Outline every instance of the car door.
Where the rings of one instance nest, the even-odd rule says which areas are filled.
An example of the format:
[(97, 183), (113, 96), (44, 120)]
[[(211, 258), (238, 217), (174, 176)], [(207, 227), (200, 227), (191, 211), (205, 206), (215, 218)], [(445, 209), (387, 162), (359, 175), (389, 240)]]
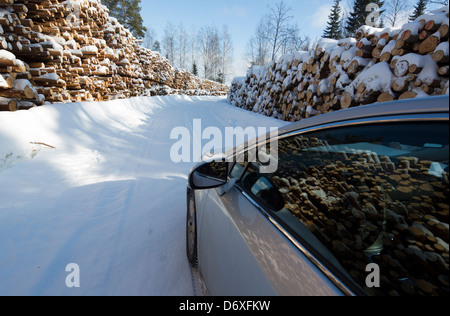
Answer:
[[(242, 295), (276, 295), (275, 291), (249, 249), (245, 238), (236, 223), (244, 218), (250, 222), (257, 214), (250, 203), (244, 200), (237, 189), (233, 188), (221, 197), (216, 190), (210, 190), (204, 204), (204, 210), (200, 225), (200, 236), (198, 245), (199, 269), (211, 295), (227, 296)], [(239, 209), (246, 210), (242, 214)]]
[[(291, 242), (275, 228), (268, 218), (264, 216), (257, 204), (245, 191), (242, 184), (239, 180), (227, 193), (220, 195), (217, 189), (210, 190), (202, 208), (203, 212), (200, 219), (200, 236), (198, 245), (199, 261), (199, 269), (211, 295), (240, 296), (307, 295), (334, 295), (342, 293), (315, 267), (293, 246)], [(231, 178), (240, 177), (241, 173), (249, 175), (249, 166), (236, 164), (231, 174)]]

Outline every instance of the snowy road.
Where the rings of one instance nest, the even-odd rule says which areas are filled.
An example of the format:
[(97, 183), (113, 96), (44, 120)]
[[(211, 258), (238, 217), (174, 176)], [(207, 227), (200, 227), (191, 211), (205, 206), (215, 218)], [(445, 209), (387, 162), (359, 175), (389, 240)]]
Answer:
[[(204, 126), (228, 127), (241, 126), (283, 126), (282, 122), (236, 108), (224, 102), (224, 98), (170, 96), (166, 97), (139, 98), (101, 103), (85, 103), (47, 106), (27, 111), (12, 113), (0, 112), (0, 295), (194, 295), (192, 276), (185, 254), (185, 195), (187, 174), (196, 163), (173, 163), (170, 158), (170, 150), (175, 141), (170, 139), (171, 130), (177, 126), (192, 128), (194, 119), (201, 119)], [(68, 288), (65, 278), (73, 271), (66, 271), (66, 265), (76, 263), (80, 270), (80, 288)], [(44, 143), (57, 148), (34, 144), (30, 142)]]

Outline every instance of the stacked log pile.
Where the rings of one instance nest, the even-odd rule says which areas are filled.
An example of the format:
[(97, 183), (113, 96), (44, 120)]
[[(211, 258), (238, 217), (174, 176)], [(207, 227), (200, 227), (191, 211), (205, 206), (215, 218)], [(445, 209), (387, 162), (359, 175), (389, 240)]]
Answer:
[[(378, 263), (383, 274), (380, 289), (366, 289), (371, 293), (380, 295), (448, 295), (449, 291), (449, 184), (448, 171), (438, 174), (430, 172), (432, 162), (412, 156), (404, 156), (393, 158), (365, 150), (352, 150), (342, 151), (342, 147), (334, 151), (327, 141), (316, 138), (298, 137), (280, 142), (279, 152), (280, 156), (278, 170), (272, 177), (273, 183), (282, 194), (285, 202), (285, 208), (301, 221), (330, 251), (352, 278), (364, 287), (367, 277), (366, 266), (370, 263)], [(325, 148), (324, 154), (316, 155), (321, 148)], [(305, 237), (307, 241), (313, 243), (309, 237)]]
[(229, 91), (227, 86), (199, 79), (183, 70), (174, 69), (168, 61), (157, 53), (139, 46), (140, 42), (123, 26), (114, 18), (110, 17), (108, 9), (97, 0), (0, 0), (0, 110), (13, 110), (56, 102), (97, 101), (146, 95), (179, 93), (224, 95)]
[(246, 77), (235, 78), (228, 93), (228, 101), (236, 106), (288, 121), (297, 121), (315, 115), (366, 104), (402, 99), (443, 94), (449, 94), (448, 70), (449, 66), (449, 37), (448, 33), (449, 21), (448, 6), (422, 16), (398, 29), (388, 28), (382, 29), (363, 26), (358, 30), (353, 38), (340, 40), (320, 39), (313, 49), (283, 56), (278, 61), (274, 61), (264, 66), (256, 66), (249, 70)]

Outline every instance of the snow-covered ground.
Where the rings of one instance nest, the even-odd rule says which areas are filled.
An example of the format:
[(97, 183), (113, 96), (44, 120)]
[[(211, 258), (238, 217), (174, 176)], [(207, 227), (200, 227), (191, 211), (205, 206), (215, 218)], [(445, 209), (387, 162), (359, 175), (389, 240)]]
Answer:
[[(138, 98), (99, 103), (56, 104), (13, 113), (0, 112), (0, 295), (195, 295), (192, 275), (185, 254), (185, 197), (187, 174), (196, 163), (172, 163), (169, 151), (176, 141), (169, 138), (172, 128), (180, 126), (192, 129), (193, 119), (202, 119), (203, 127), (267, 126), (274, 127), (283, 126), (283, 122), (240, 109), (225, 103), (224, 98), (169, 96), (165, 97)], [(66, 287), (67, 264), (76, 263), (80, 270), (80, 288)]]

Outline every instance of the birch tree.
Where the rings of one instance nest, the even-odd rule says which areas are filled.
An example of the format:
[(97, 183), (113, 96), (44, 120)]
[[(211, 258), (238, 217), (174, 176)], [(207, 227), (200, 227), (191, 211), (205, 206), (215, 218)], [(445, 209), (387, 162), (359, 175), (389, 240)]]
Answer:
[(408, 11), (410, 8), (409, 4), (407, 0), (386, 0), (385, 3), (385, 17), (387, 21), (388, 21), (390, 26), (394, 27), (401, 23), (403, 24), (405, 21), (404, 16), (407, 20), (408, 15)]
[(266, 18), (264, 16), (260, 21), (257, 27), (253, 36), (252, 36), (247, 44), (246, 53), (248, 60), (251, 65), (263, 65), (270, 61), (270, 47), (269, 43), (267, 39), (269, 30), (269, 25)]
[(197, 36), (198, 44), (198, 51), (200, 59), (201, 59), (204, 77), (206, 79), (212, 80), (216, 80), (218, 76), (220, 68), (220, 38), (218, 30), (215, 26), (203, 26), (199, 31)]
[(176, 45), (178, 58), (178, 67), (182, 68), (186, 68), (187, 67), (186, 63), (187, 59), (188, 47), (188, 35), (182, 23), (180, 23), (178, 27), (177, 42), (178, 45)]
[(268, 30), (267, 39), (270, 44), (271, 48), (271, 60), (274, 61), (282, 46), (283, 38), (287, 32), (289, 21), (294, 17), (289, 14), (292, 10), (291, 8), (286, 6), (283, 0), (280, 2), (276, 3), (274, 7), (269, 7), (268, 22), (270, 26)]
[(169, 22), (168, 22), (164, 30), (164, 37), (162, 43), (162, 45), (163, 53), (168, 60), (171, 65), (174, 65), (175, 60), (176, 44), (176, 29), (174, 25)]
[(222, 28), (221, 39), (221, 69), (223, 80), (224, 81), (220, 83), (225, 83), (227, 80), (228, 76), (231, 72), (231, 70), (233, 59), (233, 45), (231, 37), (228, 26), (224, 25)]

